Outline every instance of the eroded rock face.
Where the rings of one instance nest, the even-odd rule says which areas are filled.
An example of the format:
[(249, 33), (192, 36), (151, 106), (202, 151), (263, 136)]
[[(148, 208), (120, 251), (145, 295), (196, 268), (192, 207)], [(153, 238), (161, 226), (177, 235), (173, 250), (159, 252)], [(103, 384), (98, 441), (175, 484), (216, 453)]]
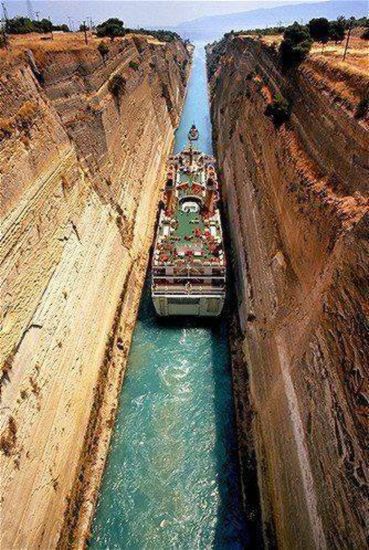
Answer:
[[(368, 236), (368, 128), (366, 120), (356, 121), (346, 100), (341, 102), (328, 75), (320, 74), (317, 63), (308, 62), (294, 75), (282, 75), (274, 53), (262, 43), (246, 38), (234, 38), (209, 51), (213, 120), (216, 150), (222, 171), (223, 195), (229, 215), (239, 310), (244, 339), (244, 350), (250, 376), (250, 388), (254, 414), (253, 423), (266, 539), (276, 539), (279, 548), (365, 548), (367, 532), (368, 464), (365, 454), (368, 423)], [(265, 113), (266, 106), (278, 92), (292, 100), (292, 115), (288, 124), (276, 129)], [(350, 94), (354, 96), (356, 83), (350, 84)]]
[[(183, 99), (189, 63), (189, 54), (181, 42), (162, 44), (135, 36), (109, 44), (110, 54), (103, 59), (94, 44), (87, 48), (58, 51), (44, 49), (30, 53), (5, 66), (0, 78), (0, 174), (2, 186), (2, 206), (3, 236), (1, 257), (2, 303), (2, 439), (2, 515), (3, 545), (7, 548), (53, 548), (81, 540), (88, 526), (99, 476), (102, 470), (117, 398), (145, 273), (163, 167), (171, 146)], [(124, 77), (124, 89), (115, 97), (109, 90), (109, 82), (117, 72)], [(77, 531), (82, 516), (82, 530)]]

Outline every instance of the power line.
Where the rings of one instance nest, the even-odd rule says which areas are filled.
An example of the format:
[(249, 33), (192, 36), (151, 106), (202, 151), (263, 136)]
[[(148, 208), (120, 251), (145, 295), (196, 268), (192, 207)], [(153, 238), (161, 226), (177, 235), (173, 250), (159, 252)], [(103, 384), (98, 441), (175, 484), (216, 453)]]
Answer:
[(3, 39), (3, 43), (6, 48), (8, 48), (9, 43), (7, 33), (7, 27), (8, 15), (6, 7), (5, 2), (1, 2), (3, 18), (2, 17), (0, 29), (2, 38)]
[(6, 23), (8, 20), (8, 15), (6, 6), (5, 2), (1, 2), (3, 17), (3, 19)]
[(28, 17), (32, 20), (34, 20), (34, 16), (33, 11), (31, 0), (27, 0), (27, 11)]
[(342, 60), (345, 61), (349, 44), (351, 33), (353, 25), (353, 18), (351, 17), (349, 21), (349, 24), (347, 36)]
[(83, 23), (83, 27), (85, 43), (87, 46), (88, 42), (87, 33), (87, 29), (86, 20), (84, 20)]
[(53, 27), (51, 20), (51, 18), (49, 15), (48, 20), (50, 21), (51, 25), (51, 39), (54, 40)]

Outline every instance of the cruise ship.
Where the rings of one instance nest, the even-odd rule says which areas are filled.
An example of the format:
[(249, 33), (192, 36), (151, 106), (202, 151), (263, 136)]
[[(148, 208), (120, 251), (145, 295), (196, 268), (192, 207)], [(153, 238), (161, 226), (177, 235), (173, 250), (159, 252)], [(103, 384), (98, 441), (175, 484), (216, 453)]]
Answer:
[(214, 317), (220, 315), (224, 305), (226, 290), (226, 260), (224, 251), (220, 212), (218, 207), (219, 195), (217, 178), (214, 158), (196, 149), (193, 143), (200, 137), (194, 124), (188, 134), (189, 144), (184, 150), (168, 159), (164, 198), (161, 204), (158, 226), (152, 260), (152, 297), (155, 309), (159, 316), (193, 316)]

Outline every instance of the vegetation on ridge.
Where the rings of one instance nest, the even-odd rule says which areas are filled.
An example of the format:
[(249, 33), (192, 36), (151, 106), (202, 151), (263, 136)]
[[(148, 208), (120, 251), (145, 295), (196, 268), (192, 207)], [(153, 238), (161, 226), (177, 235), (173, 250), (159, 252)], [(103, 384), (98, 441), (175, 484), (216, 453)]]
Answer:
[(97, 48), (104, 61), (109, 52), (110, 51), (108, 46), (105, 42), (101, 41), (98, 46)]
[(6, 21), (5, 26), (5, 32), (8, 34), (25, 34), (34, 32), (39, 33), (49, 33), (53, 31), (60, 31), (69, 32), (69, 27), (65, 24), (59, 25), (55, 25), (48, 19), (44, 18), (39, 21), (35, 20), (25, 17), (15, 17)]
[(274, 98), (272, 102), (268, 104), (265, 110), (265, 115), (271, 118), (276, 128), (279, 128), (281, 125), (289, 120), (291, 113), (291, 103), (284, 98), (281, 94), (277, 94)]
[(139, 64), (136, 62), (132, 60), (129, 63), (129, 67), (133, 69), (135, 71), (137, 71), (139, 68)]
[(285, 30), (279, 51), (282, 66), (286, 68), (292, 68), (298, 66), (307, 56), (310, 51), (313, 41), (307, 27), (299, 24), (296, 22)]
[[(110, 18), (95, 27), (97, 29), (91, 29), (83, 22), (79, 27), (79, 31), (83, 32), (87, 30), (92, 30), (93, 34), (100, 38), (109, 37), (112, 41), (116, 38), (123, 37), (128, 34), (139, 34), (152, 36), (159, 41), (170, 42), (177, 40), (181, 40), (181, 38), (176, 32), (165, 30), (132, 29), (124, 26), (124, 22), (118, 18)], [(6, 35), (19, 35), (33, 33), (49, 33), (56, 31), (71, 32), (67, 24), (55, 25), (48, 19), (44, 18), (39, 21), (24, 17), (15, 17), (7, 20), (4, 27), (5, 35), (0, 35), (0, 48), (6, 47)]]
[[(368, 27), (369, 23), (369, 19), (365, 17), (357, 19), (353, 17), (348, 19), (343, 16), (341, 16), (334, 20), (329, 21), (329, 25), (330, 29), (329, 33), (330, 37), (330, 40), (336, 40), (335, 35), (337, 26), (340, 28), (339, 32), (342, 37), (342, 40), (344, 39), (344, 35), (341, 30), (342, 27), (345, 34), (345, 32), (350, 26), (354, 28), (357, 27)], [(272, 26), (274, 27), (261, 28), (249, 29), (237, 31), (232, 31), (232, 34), (236, 35), (243, 34), (247, 34), (265, 36), (275, 35), (284, 33), (287, 27), (283, 25)], [(309, 26), (310, 22), (306, 25)], [(321, 19), (326, 19), (324, 18), (318, 18)]]
[(367, 114), (368, 116), (369, 108), (369, 93), (368, 93), (362, 97), (359, 102), (356, 108), (355, 114), (355, 118), (359, 119), (364, 118)]
[[(314, 18), (310, 20), (307, 26), (309, 30), (310, 35), (313, 41), (320, 42), (324, 44), (329, 41), (330, 29), (330, 24), (327, 18), (322, 17), (320, 18)], [(342, 40), (344, 36), (344, 27), (342, 27), (343, 33)]]
[(96, 33), (98, 37), (109, 37), (112, 41), (117, 37), (122, 37), (129, 33), (133, 33), (146, 35), (150, 35), (156, 38), (157, 40), (167, 42), (171, 42), (175, 40), (181, 40), (180, 36), (176, 32), (164, 30), (149, 30), (141, 28), (139, 29), (132, 29), (124, 27), (124, 23), (119, 19), (115, 18), (111, 18), (96, 27)]
[(125, 93), (126, 85), (126, 79), (120, 74), (115, 74), (109, 81), (108, 85), (108, 89), (115, 99), (119, 100), (124, 93)]
[(117, 37), (122, 37), (126, 32), (123, 21), (117, 18), (110, 18), (104, 22), (96, 27), (96, 35), (99, 37), (109, 37), (112, 41)]
[[(283, 35), (283, 39), (279, 47), (279, 55), (282, 66), (286, 69), (296, 68), (307, 57), (314, 42), (319, 42), (324, 47), (329, 41), (333, 41), (337, 44), (343, 42), (346, 36), (346, 31), (348, 31), (347, 38), (352, 28), (365, 26), (365, 31), (361, 34), (361, 39), (369, 39), (369, 19), (365, 17), (358, 19), (353, 17), (347, 18), (340, 16), (336, 20), (330, 21), (323, 17), (312, 18), (305, 26), (296, 22), (286, 27), (284, 26), (279, 26), (260, 29), (245, 30), (227, 33), (223, 36), (226, 40), (230, 35), (236, 37), (242, 35), (256, 35), (260, 38), (264, 36)], [(276, 43), (272, 43), (270, 48), (276, 51)]]

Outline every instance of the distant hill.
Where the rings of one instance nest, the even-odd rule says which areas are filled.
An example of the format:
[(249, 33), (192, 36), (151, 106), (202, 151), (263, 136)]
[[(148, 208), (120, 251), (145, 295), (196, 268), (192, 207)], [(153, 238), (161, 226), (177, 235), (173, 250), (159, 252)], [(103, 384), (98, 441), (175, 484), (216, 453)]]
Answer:
[(250, 11), (218, 16), (206, 16), (180, 24), (173, 29), (184, 37), (193, 40), (203, 40), (210, 41), (219, 38), (226, 32), (233, 30), (238, 30), (258, 28), (263, 28), (280, 24), (287, 25), (296, 21), (305, 23), (314, 17), (325, 17), (329, 19), (334, 19), (341, 15), (348, 16), (362, 17), (368, 15), (368, 2), (361, 0), (333, 0), (333, 1), (314, 3), (309, 3), (257, 9)]

